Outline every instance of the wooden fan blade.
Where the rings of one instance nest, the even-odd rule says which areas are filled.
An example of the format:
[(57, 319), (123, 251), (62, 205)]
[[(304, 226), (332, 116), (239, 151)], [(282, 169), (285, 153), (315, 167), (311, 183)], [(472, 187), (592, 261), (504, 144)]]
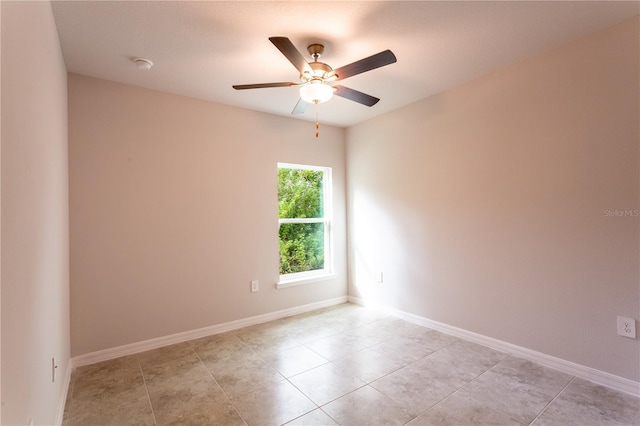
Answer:
[(344, 86), (337, 85), (333, 86), (335, 90), (334, 95), (342, 97), (351, 100), (364, 105), (370, 107), (376, 104), (380, 99), (364, 93)]
[(303, 55), (299, 52), (288, 38), (284, 37), (270, 37), (269, 39), (281, 52), (294, 66), (302, 75), (305, 72), (311, 73), (312, 70), (308, 63), (305, 59)]
[(337, 76), (336, 81), (345, 79), (349, 77), (387, 65), (397, 62), (397, 60), (394, 54), (390, 50), (386, 50), (379, 53), (352, 63), (334, 70), (333, 73)]
[(305, 101), (300, 98), (296, 104), (294, 108), (291, 113), (293, 115), (303, 114), (306, 110), (308, 105)]
[(290, 82), (280, 82), (276, 83), (267, 83), (253, 84), (235, 85), (231, 86), (237, 90), (254, 89), (261, 88), (284, 87), (288, 87), (297, 85), (300, 83)]

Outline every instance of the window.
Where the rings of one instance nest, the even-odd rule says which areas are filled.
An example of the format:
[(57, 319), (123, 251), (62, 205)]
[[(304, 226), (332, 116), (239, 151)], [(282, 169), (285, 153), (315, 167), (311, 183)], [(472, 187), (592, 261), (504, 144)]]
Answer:
[(329, 277), (332, 273), (331, 201), (331, 168), (278, 163), (278, 200), (280, 279), (278, 288), (310, 282)]

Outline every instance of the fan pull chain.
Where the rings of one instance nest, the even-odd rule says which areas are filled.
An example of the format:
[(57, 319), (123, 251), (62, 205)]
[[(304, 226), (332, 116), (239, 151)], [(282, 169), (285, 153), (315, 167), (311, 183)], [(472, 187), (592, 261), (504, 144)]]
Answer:
[(316, 112), (316, 121), (315, 125), (316, 129), (315, 134), (316, 140), (319, 136), (319, 126), (318, 113), (318, 109), (317, 102), (315, 106)]

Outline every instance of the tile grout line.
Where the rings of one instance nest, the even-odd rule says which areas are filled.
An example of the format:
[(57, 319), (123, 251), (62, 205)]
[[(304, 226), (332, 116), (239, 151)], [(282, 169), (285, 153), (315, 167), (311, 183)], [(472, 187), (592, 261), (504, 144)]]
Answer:
[[(511, 356), (507, 354), (507, 355), (498, 362), (486, 370), (480, 373), (472, 379), (465, 383), (443, 398), (430, 406), (416, 415), (414, 419), (422, 415), (428, 411), (441, 404), (445, 401), (449, 399), (460, 392), (464, 388), (470, 384), (477, 380), (482, 376), (493, 369), (505, 360)], [(511, 415), (501, 410), (498, 410), (503, 413), (511, 418)], [(449, 343), (451, 344), (445, 346), (445, 348), (452, 345), (454, 343)], [(471, 395), (470, 399), (474, 399)], [(438, 350), (445, 349), (441, 348)], [(432, 354), (436, 352), (435, 350)]]
[[(426, 410), (423, 411), (420, 415), (424, 414), (427, 411), (446, 400), (450, 398), (459, 392), (464, 388), (481, 377), (495, 368), (504, 361), (510, 358), (519, 359), (519, 358), (511, 354), (507, 354), (503, 359), (491, 367), (457, 389), (446, 397), (436, 403)], [(568, 383), (554, 396), (536, 416), (535, 418), (530, 421), (527, 425), (533, 424), (544, 412), (560, 395), (574, 380), (577, 377), (572, 376)], [(515, 422), (521, 423), (515, 419), (508, 413), (501, 410), (497, 410), (513, 419)], [(468, 396), (472, 399), (476, 399), (472, 396)]]
[(336, 423), (336, 425), (340, 426), (340, 423), (328, 413), (324, 410), (323, 411), (322, 407), (318, 407), (318, 409), (322, 412), (328, 417)]
[(242, 420), (244, 424), (248, 426), (248, 423), (237, 408), (232, 399), (222, 387), (218, 382), (213, 373), (207, 366), (202, 359), (197, 351), (189, 344), (189, 347), (193, 352), (209, 374), (216, 384), (220, 389), (225, 396), (228, 401)]
[[(577, 377), (572, 376), (568, 383), (564, 386), (562, 388), (540, 411), (527, 425), (533, 424), (544, 412), (560, 395), (574, 380)], [(523, 359), (509, 353), (505, 358), (480, 375), (486, 374), (485, 373), (490, 371), (497, 367), (498, 365), (509, 358), (514, 359)], [(507, 414), (509, 413), (504, 413)]]
[[(500, 352), (505, 353), (505, 356), (498, 362), (483, 372), (477, 375), (476, 377), (459, 388), (445, 399), (446, 399), (457, 393), (470, 384), (489, 372), (494, 369), (503, 362), (510, 358), (517, 358), (512, 355), (498, 350), (491, 349)], [(522, 423), (514, 418), (511, 414), (504, 411), (496, 408), (496, 410), (502, 413), (507, 416), (514, 421), (522, 425)], [(475, 401), (479, 401), (471, 395), (469, 395), (469, 398)]]
[[(341, 424), (322, 408), (323, 407), (347, 395), (365, 387), (370, 386), (370, 382), (363, 381), (363, 385), (332, 400), (320, 405), (313, 400), (301, 389), (293, 383), (290, 379), (291, 378), (304, 373), (320, 366), (333, 365), (335, 361), (351, 355), (345, 355), (334, 360), (327, 359), (321, 354), (307, 345), (316, 341), (335, 336), (344, 333), (348, 333), (351, 329), (369, 325), (376, 321), (372, 321), (355, 326), (348, 327), (334, 334), (310, 341), (301, 343), (301, 346), (311, 351), (321, 357), (327, 360), (327, 362), (319, 366), (313, 367), (307, 370), (300, 372), (288, 377), (283, 376), (286, 381), (314, 404), (317, 407), (289, 421), (290, 422), (306, 415), (318, 409), (338, 425)], [(374, 346), (375, 344), (360, 349), (355, 352), (360, 352)]]
[[(424, 356), (392, 371), (387, 373), (380, 377), (369, 381), (366, 381), (361, 379), (364, 385), (348, 392), (344, 395), (338, 397), (321, 405), (316, 404), (319, 409), (335, 422), (339, 424), (337, 420), (330, 416), (323, 408), (325, 406), (345, 396), (365, 387), (369, 387), (383, 394), (383, 392), (378, 390), (371, 385), (373, 382), (418, 361), (423, 358), (427, 357), (453, 344), (455, 342), (453, 341)], [(369, 322), (350, 327), (333, 335), (321, 338), (316, 340), (320, 340), (340, 334), (344, 333), (349, 334), (349, 332), (360, 327), (373, 324), (379, 320)], [(394, 336), (381, 340), (383, 341), (368, 345), (367, 345), (355, 352), (356, 353), (368, 350), (380, 344), (401, 336)], [(353, 354), (344, 355), (334, 360), (328, 360), (328, 363), (322, 365), (333, 364), (339, 360), (347, 357), (353, 355)], [(321, 356), (324, 356), (306, 344), (314, 342), (312, 341), (302, 344), (308, 349)], [(302, 393), (310, 399), (307, 395), (292, 382), (291, 382), (287, 376), (286, 380)], [(412, 421), (422, 413), (415, 415), (411, 415), (408, 422)], [(442, 400), (435, 403), (431, 406), (428, 409), (442, 402)], [(379, 355), (386, 357), (383, 353)], [(442, 399), (448, 399), (448, 396)], [(389, 397), (393, 400), (395, 398)]]
[[(285, 376), (276, 369), (274, 368), (280, 374), (284, 377), (284, 381), (288, 382), (288, 383), (298, 391), (314, 405), (315, 405), (315, 408), (295, 418), (286, 422), (288, 423), (293, 421), (308, 414), (317, 409), (319, 409), (338, 424), (338, 422), (334, 419), (327, 413), (321, 408), (322, 406), (318, 404), (290, 380), (291, 378), (304, 373), (318, 367), (320, 367), (316, 366), (302, 372), (297, 373), (288, 377)], [(310, 350), (323, 358), (323, 356), (316, 352), (312, 349), (307, 347), (305, 343), (300, 345)], [(322, 364), (320, 366), (330, 364), (333, 362), (327, 359), (327, 363)]]
[(576, 378), (574, 375), (569, 381), (556, 395), (549, 403), (545, 405), (545, 406), (536, 416), (529, 424), (530, 425), (534, 423), (547, 409), (550, 405), (556, 401), (556, 400), (564, 391)]
[(136, 361), (138, 364), (138, 366), (142, 375), (144, 386), (145, 384), (145, 389), (147, 397), (151, 411), (154, 422), (154, 425), (158, 425), (153, 406), (150, 396), (148, 387), (144, 372), (141, 365), (139, 358), (136, 355)]
[[(383, 391), (378, 389), (371, 384), (386, 377), (419, 361), (430, 356), (439, 351), (453, 344), (455, 342), (451, 342), (438, 349), (434, 350), (430, 353), (420, 358), (387, 373), (377, 378), (367, 382), (367, 385), (381, 393), (394, 401), (399, 404), (401, 403), (394, 398), (394, 397), (390, 395), (386, 395)], [(441, 402), (457, 391), (456, 390), (439, 401), (436, 402), (424, 410), (414, 415), (407, 412), (411, 417), (405, 424), (409, 423), (418, 417), (425, 412)], [(383, 353), (381, 355), (386, 357)]]

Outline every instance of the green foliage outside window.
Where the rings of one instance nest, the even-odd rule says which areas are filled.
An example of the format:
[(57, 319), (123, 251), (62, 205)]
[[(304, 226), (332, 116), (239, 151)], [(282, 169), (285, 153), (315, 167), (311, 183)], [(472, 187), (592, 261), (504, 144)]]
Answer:
[[(278, 202), (279, 218), (323, 218), (323, 171), (278, 168)], [(310, 271), (324, 268), (324, 223), (284, 223), (280, 225), (279, 236), (280, 270), (281, 275), (292, 273)]]

